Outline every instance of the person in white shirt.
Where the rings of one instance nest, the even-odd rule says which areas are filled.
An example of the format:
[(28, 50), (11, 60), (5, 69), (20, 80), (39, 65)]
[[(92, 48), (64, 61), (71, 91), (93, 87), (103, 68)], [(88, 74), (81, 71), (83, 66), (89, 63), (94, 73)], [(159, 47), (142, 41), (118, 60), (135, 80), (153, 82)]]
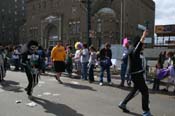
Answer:
[(81, 65), (80, 58), (81, 54), (80, 56), (82, 47), (81, 46), (77, 46), (77, 50), (76, 50), (73, 60), (74, 58), (75, 65), (75, 69), (78, 75), (81, 73)]
[(80, 55), (81, 55), (80, 60), (82, 68), (81, 69), (81, 76), (83, 77), (80, 77), (84, 80), (87, 80), (87, 69), (89, 68), (87, 68), (89, 57), (89, 52), (87, 48), (87, 44), (83, 44), (83, 48)]

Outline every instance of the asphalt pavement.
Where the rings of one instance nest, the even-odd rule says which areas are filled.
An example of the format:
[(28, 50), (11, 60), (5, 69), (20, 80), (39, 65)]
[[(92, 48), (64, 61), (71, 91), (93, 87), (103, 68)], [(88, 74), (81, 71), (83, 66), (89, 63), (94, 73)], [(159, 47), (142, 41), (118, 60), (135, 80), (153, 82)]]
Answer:
[[(96, 82), (91, 84), (87, 81), (85, 81), (75, 78), (69, 78), (64, 75), (61, 78), (64, 84), (59, 84), (54, 78), (52, 73), (47, 73), (49, 74), (40, 77), (40, 81), (36, 88), (34, 89), (33, 94), (34, 98), (33, 101), (29, 100), (24, 89), (27, 85), (27, 79), (25, 73), (19, 72), (8, 71), (4, 83), (0, 85), (0, 116), (141, 116), (142, 111), (141, 102), (141, 94), (137, 95), (132, 101), (128, 103), (128, 107), (132, 113), (127, 114), (122, 112), (118, 107), (119, 102), (127, 95), (131, 88), (127, 87), (121, 88), (118, 87), (120, 81), (117, 76), (113, 76), (112, 80), (113, 82), (113, 86), (109, 86), (106, 82), (104, 86), (99, 86), (98, 81), (98, 77), (96, 77)], [(175, 95), (171, 92), (152, 92), (150, 89), (150, 105), (151, 111), (154, 116), (174, 116), (175, 112), (174, 107), (175, 109)], [(151, 90), (152, 85), (148, 84), (148, 85)]]

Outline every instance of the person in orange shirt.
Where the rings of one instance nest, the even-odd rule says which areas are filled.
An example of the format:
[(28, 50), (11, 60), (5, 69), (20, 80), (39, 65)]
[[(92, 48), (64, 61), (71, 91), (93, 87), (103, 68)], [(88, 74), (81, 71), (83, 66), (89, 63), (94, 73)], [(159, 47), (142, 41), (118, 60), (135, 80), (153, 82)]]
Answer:
[(62, 84), (63, 83), (60, 79), (62, 72), (66, 71), (65, 70), (65, 63), (66, 53), (65, 49), (62, 44), (62, 41), (58, 41), (56, 46), (52, 49), (51, 54), (51, 58), (54, 64), (54, 68), (56, 73), (56, 77), (55, 75), (56, 81), (57, 79), (59, 83)]

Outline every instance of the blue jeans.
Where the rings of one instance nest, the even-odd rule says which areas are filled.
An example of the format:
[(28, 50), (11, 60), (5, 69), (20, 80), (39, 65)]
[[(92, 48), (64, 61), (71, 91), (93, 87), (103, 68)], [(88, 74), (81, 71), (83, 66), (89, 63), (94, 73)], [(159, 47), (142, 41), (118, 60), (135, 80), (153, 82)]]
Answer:
[(126, 76), (128, 77), (125, 77), (127, 69), (127, 64), (126, 63), (122, 63), (121, 66), (121, 74), (120, 72), (121, 80), (121, 84), (124, 84), (125, 80), (129, 81), (129, 75)]
[(94, 64), (91, 64), (89, 68), (89, 81), (94, 81)]
[(20, 64), (20, 59), (14, 59), (15, 70), (19, 70)]
[(104, 73), (105, 69), (107, 73), (107, 81), (108, 83), (111, 82), (110, 68), (110, 66), (101, 66), (100, 73), (100, 82), (104, 83), (103, 82)]
[(125, 81), (123, 80), (125, 80), (125, 76), (127, 68), (127, 64), (123, 63), (121, 65), (121, 72), (120, 77), (121, 75), (121, 80)]
[(82, 64), (81, 75), (82, 75), (82, 79), (87, 80), (87, 71), (88, 67), (87, 69), (88, 62), (84, 62), (80, 64)]

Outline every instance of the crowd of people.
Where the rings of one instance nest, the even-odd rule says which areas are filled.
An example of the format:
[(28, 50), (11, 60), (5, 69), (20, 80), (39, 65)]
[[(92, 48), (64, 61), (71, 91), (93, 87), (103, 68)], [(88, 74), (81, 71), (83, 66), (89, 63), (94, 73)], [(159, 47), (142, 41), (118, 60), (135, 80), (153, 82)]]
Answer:
[[(56, 74), (55, 79), (61, 84), (65, 84), (61, 79), (62, 72), (67, 72), (69, 77), (73, 78), (72, 72), (74, 71), (79, 75), (82, 80), (87, 80), (91, 83), (95, 82), (94, 75), (94, 69), (98, 63), (100, 68), (99, 77), (99, 85), (102, 86), (104, 85), (104, 73), (106, 70), (107, 83), (111, 86), (112, 84), (110, 67), (112, 66), (111, 57), (112, 59), (112, 52), (110, 48), (111, 47), (109, 43), (105, 43), (104, 47), (97, 52), (93, 45), (88, 48), (87, 43), (76, 42), (74, 46), (68, 44), (64, 45), (62, 41), (58, 41), (55, 46), (46, 50), (39, 46), (38, 42), (31, 40), (26, 44), (22, 46), (17, 46), (12, 48), (0, 46), (0, 81), (4, 81), (4, 78), (6, 74), (6, 70), (10, 69), (12, 67), (9, 65), (14, 65), (14, 71), (18, 71), (20, 70), (25, 72), (28, 80), (28, 84), (25, 90), (29, 98), (32, 99), (32, 95), (34, 87), (38, 84), (40, 74), (45, 73), (46, 68), (51, 68), (53, 67)], [(144, 41), (146, 34), (147, 36), (147, 31), (144, 31), (141, 38), (137, 36), (134, 40), (137, 40), (131, 44), (129, 40), (126, 38), (123, 39), (123, 52), (120, 76), (121, 74), (121, 80), (120, 87), (123, 87), (125, 84), (125, 80), (127, 80), (127, 85), (131, 87), (131, 82), (132, 80), (133, 87), (132, 91), (128, 95), (119, 105), (119, 108), (126, 112), (130, 112), (126, 107), (127, 103), (135, 96), (136, 92), (140, 91), (142, 95), (142, 102), (143, 116), (151, 116), (149, 105), (149, 99), (148, 88), (145, 82), (145, 72), (146, 68), (145, 63), (145, 59), (143, 54), (144, 46)], [(159, 76), (161, 71), (158, 69), (163, 69), (164, 73), (167, 72), (163, 78), (168, 75), (172, 76), (174, 74), (175, 76), (174, 65), (175, 58), (173, 52), (169, 52), (167, 57), (162, 56), (166, 53), (161, 53), (158, 62), (156, 72), (156, 76), (154, 85), (153, 89), (157, 88), (157, 84), (159, 84), (159, 80), (161, 80)], [(168, 64), (166, 68), (162, 65), (165, 63), (165, 59), (168, 59)]]
[(159, 91), (160, 89), (160, 81), (165, 80), (163, 79), (167, 79), (167, 81), (166, 88), (162, 89), (164, 91), (168, 91), (168, 90), (171, 84), (172, 85), (174, 86), (174, 93), (175, 91), (175, 53), (171, 51), (166, 52), (165, 50), (163, 53), (162, 51), (159, 55), (159, 57), (156, 65), (154, 82), (153, 86), (153, 90)]
[[(74, 70), (82, 80), (88, 80), (90, 84), (91, 83), (95, 82), (94, 75), (94, 69), (98, 63), (100, 66), (100, 70), (99, 85), (103, 85), (104, 70), (105, 71), (107, 72), (107, 81), (109, 85), (112, 85), (111, 77), (110, 73), (110, 67), (112, 64), (111, 60), (112, 56), (112, 52), (110, 48), (110, 44), (106, 43), (104, 48), (97, 52), (94, 46), (90, 46), (89, 49), (86, 43), (79, 42), (75, 43), (74, 47), (68, 44), (64, 45), (62, 41), (58, 41), (56, 45), (46, 50), (41, 47), (43, 46), (39, 46), (38, 42), (32, 40), (27, 43), (23, 45), (19, 45), (14, 47), (9, 46), (3, 47), (5, 46), (0, 46), (0, 77), (0, 81), (3, 81), (6, 74), (6, 70), (20, 71), (25, 72), (28, 78), (29, 83), (27, 87), (24, 89), (27, 91), (27, 95), (32, 96), (32, 92), (34, 87), (36, 86), (38, 82), (38, 78), (40, 74), (45, 73), (46, 68), (47, 69), (52, 70), (52, 67), (56, 73), (55, 78), (61, 84), (63, 83), (61, 79), (60, 79), (62, 72), (67, 72), (69, 77), (73, 78), (72, 74)], [(13, 66), (14, 68), (11, 67)], [(32, 77), (37, 77), (35, 78)]]

